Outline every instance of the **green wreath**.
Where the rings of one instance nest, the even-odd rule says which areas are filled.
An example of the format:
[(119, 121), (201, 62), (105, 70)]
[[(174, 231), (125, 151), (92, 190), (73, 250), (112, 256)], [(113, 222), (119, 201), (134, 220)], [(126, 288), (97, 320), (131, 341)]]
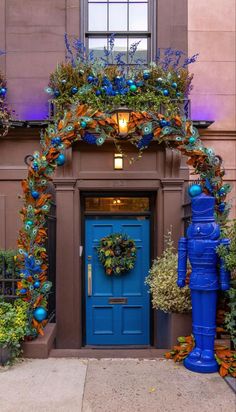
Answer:
[(135, 264), (136, 256), (136, 249), (135, 242), (131, 239), (125, 234), (116, 233), (101, 239), (97, 248), (98, 256), (100, 261), (103, 265), (105, 269), (105, 273), (110, 276), (113, 274), (116, 275), (120, 275), (133, 269)]

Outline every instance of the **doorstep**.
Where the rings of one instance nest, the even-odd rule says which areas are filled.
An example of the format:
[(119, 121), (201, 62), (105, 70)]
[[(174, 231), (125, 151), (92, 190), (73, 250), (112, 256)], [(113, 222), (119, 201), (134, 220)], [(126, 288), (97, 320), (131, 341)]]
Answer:
[(97, 359), (108, 358), (131, 358), (146, 359), (150, 359), (163, 358), (165, 353), (168, 349), (157, 349), (153, 348), (137, 349), (121, 349), (91, 348), (83, 348), (79, 349), (51, 349), (50, 354), (49, 352), (49, 357), (60, 358), (74, 357), (77, 358), (93, 358)]
[(56, 336), (56, 323), (48, 323), (45, 328), (44, 331), (44, 336), (39, 335), (35, 340), (23, 342), (22, 346), (23, 352), (23, 357), (26, 358), (30, 358), (43, 359), (48, 358), (49, 354), (49, 353), (53, 347)]

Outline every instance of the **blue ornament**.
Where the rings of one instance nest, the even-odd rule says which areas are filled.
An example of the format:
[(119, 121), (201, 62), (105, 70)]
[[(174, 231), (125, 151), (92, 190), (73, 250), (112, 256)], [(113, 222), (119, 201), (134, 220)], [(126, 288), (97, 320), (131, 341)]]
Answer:
[(221, 202), (218, 207), (218, 209), (220, 212), (224, 212), (225, 208), (225, 203), (223, 202)]
[(147, 70), (146, 69), (143, 73), (143, 79), (146, 80), (150, 78), (150, 72)]
[(38, 307), (34, 310), (33, 315), (34, 319), (39, 322), (41, 322), (47, 318), (47, 310), (45, 308), (41, 307)]
[(94, 81), (94, 77), (91, 75), (90, 74), (87, 78), (87, 80), (90, 84), (91, 83)]
[(72, 94), (76, 94), (78, 92), (78, 88), (75, 86), (71, 88), (71, 92)]
[(55, 90), (54, 92), (54, 96), (57, 97), (61, 96), (60, 95), (60, 91), (59, 90)]
[(60, 137), (56, 137), (51, 140), (51, 141), (53, 145), (59, 145), (61, 142), (61, 138)]
[(166, 89), (163, 90), (163, 95), (166, 96), (170, 95), (169, 94), (169, 91)]
[(168, 123), (165, 119), (161, 119), (163, 120), (160, 120), (160, 126), (163, 127), (167, 126), (168, 124)]
[(80, 126), (83, 128), (86, 128), (87, 124), (87, 122), (83, 120), (80, 122)]
[(3, 87), (1, 88), (0, 89), (0, 95), (5, 96), (7, 92), (7, 89)]
[(173, 82), (171, 85), (172, 88), (177, 89), (178, 86), (176, 82)]
[(32, 196), (35, 200), (39, 198), (39, 192), (35, 191), (32, 191), (31, 194)]
[(181, 92), (177, 92), (176, 95), (178, 98), (182, 97), (182, 93)]
[(38, 169), (38, 163), (34, 161), (32, 165), (33, 170), (37, 171)]
[(223, 187), (221, 187), (219, 191), (220, 196), (224, 196), (225, 194), (225, 188)]
[(20, 289), (20, 294), (26, 294), (27, 293), (27, 289), (23, 288), (24, 289)]
[(60, 166), (64, 165), (65, 163), (65, 155), (63, 154), (59, 154), (58, 158), (56, 160), (57, 165)]
[(201, 186), (197, 184), (195, 184), (191, 185), (188, 189), (188, 192), (190, 196), (191, 197), (195, 197), (201, 194), (202, 192), (202, 188)]
[(36, 280), (38, 281), (35, 281), (33, 287), (34, 285), (35, 290), (36, 289), (40, 287), (40, 281)]
[(196, 138), (192, 136), (189, 138), (189, 143), (192, 144), (194, 144), (196, 140)]
[(95, 91), (96, 96), (100, 96), (101, 95), (101, 91), (100, 90), (96, 90), (96, 93)]
[(127, 81), (127, 85), (130, 86), (134, 84), (134, 81), (130, 79)]

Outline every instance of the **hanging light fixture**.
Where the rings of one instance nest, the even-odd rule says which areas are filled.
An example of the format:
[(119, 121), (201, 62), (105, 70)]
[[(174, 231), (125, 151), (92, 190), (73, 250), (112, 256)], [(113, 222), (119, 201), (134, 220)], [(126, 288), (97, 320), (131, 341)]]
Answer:
[(115, 109), (112, 112), (111, 111), (113, 120), (115, 120), (118, 126), (118, 130), (120, 138), (121, 137), (125, 137), (128, 133), (128, 127), (130, 116), (130, 114), (132, 110), (126, 107), (120, 107)]

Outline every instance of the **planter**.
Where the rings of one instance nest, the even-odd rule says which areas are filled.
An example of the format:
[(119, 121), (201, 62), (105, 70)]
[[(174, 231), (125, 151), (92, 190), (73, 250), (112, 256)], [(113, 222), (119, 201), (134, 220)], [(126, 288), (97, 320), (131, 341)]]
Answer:
[(7, 348), (4, 348), (0, 347), (0, 365), (3, 366), (11, 359), (11, 353), (10, 349), (6, 347)]
[(192, 317), (191, 313), (182, 314), (176, 313), (166, 313), (160, 310), (156, 310), (156, 343), (157, 341), (156, 347), (160, 349), (169, 349), (173, 347), (173, 346), (177, 344), (177, 338), (180, 336), (189, 336), (192, 332)]

